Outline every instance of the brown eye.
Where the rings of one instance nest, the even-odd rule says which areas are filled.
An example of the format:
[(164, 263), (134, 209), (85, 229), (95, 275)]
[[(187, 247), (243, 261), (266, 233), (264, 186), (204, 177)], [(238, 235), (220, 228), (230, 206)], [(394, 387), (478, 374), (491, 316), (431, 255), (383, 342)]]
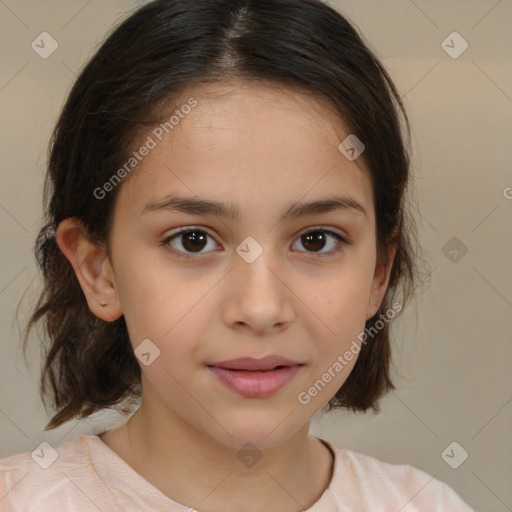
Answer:
[[(180, 231), (165, 239), (162, 243), (170, 245), (173, 250), (186, 256), (190, 254), (201, 254), (209, 251), (202, 251), (208, 244), (208, 238), (212, 238), (208, 233), (203, 230), (197, 229), (192, 229), (188, 228)], [(218, 244), (212, 243), (214, 249)]]
[[(345, 239), (333, 231), (322, 229), (315, 229), (302, 234), (298, 239), (302, 244), (306, 251), (311, 253), (326, 254), (336, 252), (341, 249), (343, 245), (348, 243)], [(326, 247), (327, 247), (327, 251), (321, 251)]]

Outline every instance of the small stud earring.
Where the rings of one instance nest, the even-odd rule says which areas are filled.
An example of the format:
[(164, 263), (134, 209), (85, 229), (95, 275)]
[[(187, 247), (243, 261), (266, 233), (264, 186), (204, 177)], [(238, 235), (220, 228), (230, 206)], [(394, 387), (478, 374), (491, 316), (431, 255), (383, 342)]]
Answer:
[(100, 302), (100, 305), (104, 307), (105, 305), (106, 307), (106, 303), (107, 302), (104, 301)]

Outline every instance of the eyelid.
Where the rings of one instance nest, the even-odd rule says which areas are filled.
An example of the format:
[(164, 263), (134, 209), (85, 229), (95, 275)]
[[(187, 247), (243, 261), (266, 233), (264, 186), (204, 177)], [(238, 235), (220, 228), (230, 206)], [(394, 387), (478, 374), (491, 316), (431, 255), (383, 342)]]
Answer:
[[(347, 243), (351, 243), (350, 239), (346, 233), (332, 226), (322, 225), (313, 225), (305, 228), (297, 234), (297, 237), (313, 232), (323, 230), (332, 232), (338, 235), (343, 241)], [(176, 229), (169, 232), (164, 236), (164, 240), (167, 240), (171, 237), (181, 234), (181, 233), (191, 231), (195, 229), (205, 232), (213, 238), (216, 238), (209, 230), (210, 228), (204, 226), (198, 225), (186, 225)]]
[(339, 229), (332, 226), (321, 225), (311, 226), (313, 227), (305, 228), (302, 232), (301, 230), (297, 236), (301, 236), (307, 234), (311, 232), (322, 231), (330, 232), (337, 235), (347, 244), (351, 242), (348, 236), (345, 232), (339, 230)]
[(211, 229), (207, 227), (200, 225), (186, 225), (172, 230), (165, 235), (165, 238), (168, 238), (184, 232), (192, 231), (194, 230), (203, 231), (207, 233), (211, 236), (213, 237), (213, 235), (209, 230)]

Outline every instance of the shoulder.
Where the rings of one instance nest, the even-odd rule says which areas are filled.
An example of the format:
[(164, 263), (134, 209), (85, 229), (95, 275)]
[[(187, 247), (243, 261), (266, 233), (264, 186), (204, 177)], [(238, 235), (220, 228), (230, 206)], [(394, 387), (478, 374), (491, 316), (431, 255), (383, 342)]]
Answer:
[(354, 506), (366, 505), (364, 510), (372, 510), (412, 512), (474, 512), (450, 486), (421, 470), (409, 465), (393, 464), (387, 463), (373, 457), (350, 450), (342, 449), (330, 444), (336, 454), (336, 465), (332, 484), (334, 494), (338, 493), (341, 499), (346, 500), (347, 488), (354, 501)]
[(98, 501), (97, 506), (110, 503), (111, 499), (105, 486), (98, 486), (98, 476), (94, 469), (90, 456), (90, 436), (82, 435), (74, 441), (65, 443), (55, 448), (48, 443), (41, 443), (34, 451), (17, 454), (0, 460), (0, 510), (7, 512), (29, 512), (37, 510), (39, 512), (53, 512), (61, 509), (64, 503), (72, 503), (77, 506), (77, 510), (90, 510), (92, 501)]

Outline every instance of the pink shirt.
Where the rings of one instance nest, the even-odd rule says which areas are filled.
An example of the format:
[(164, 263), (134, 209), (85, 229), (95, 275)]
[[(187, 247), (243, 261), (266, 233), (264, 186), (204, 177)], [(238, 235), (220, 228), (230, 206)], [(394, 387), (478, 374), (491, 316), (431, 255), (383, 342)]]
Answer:
[[(96, 435), (82, 435), (72, 442), (64, 443), (54, 450), (48, 445), (38, 451), (19, 454), (0, 460), (0, 512), (71, 512), (92, 511), (113, 512), (123, 511), (136, 512), (144, 511), (191, 512), (195, 509), (176, 503), (153, 486), (134, 470)], [(422, 471), (407, 465), (392, 465), (359, 453), (339, 448), (322, 439), (335, 455), (334, 473), (329, 486), (315, 504), (305, 512), (420, 512), (474, 512), (458, 495), (452, 488)]]

